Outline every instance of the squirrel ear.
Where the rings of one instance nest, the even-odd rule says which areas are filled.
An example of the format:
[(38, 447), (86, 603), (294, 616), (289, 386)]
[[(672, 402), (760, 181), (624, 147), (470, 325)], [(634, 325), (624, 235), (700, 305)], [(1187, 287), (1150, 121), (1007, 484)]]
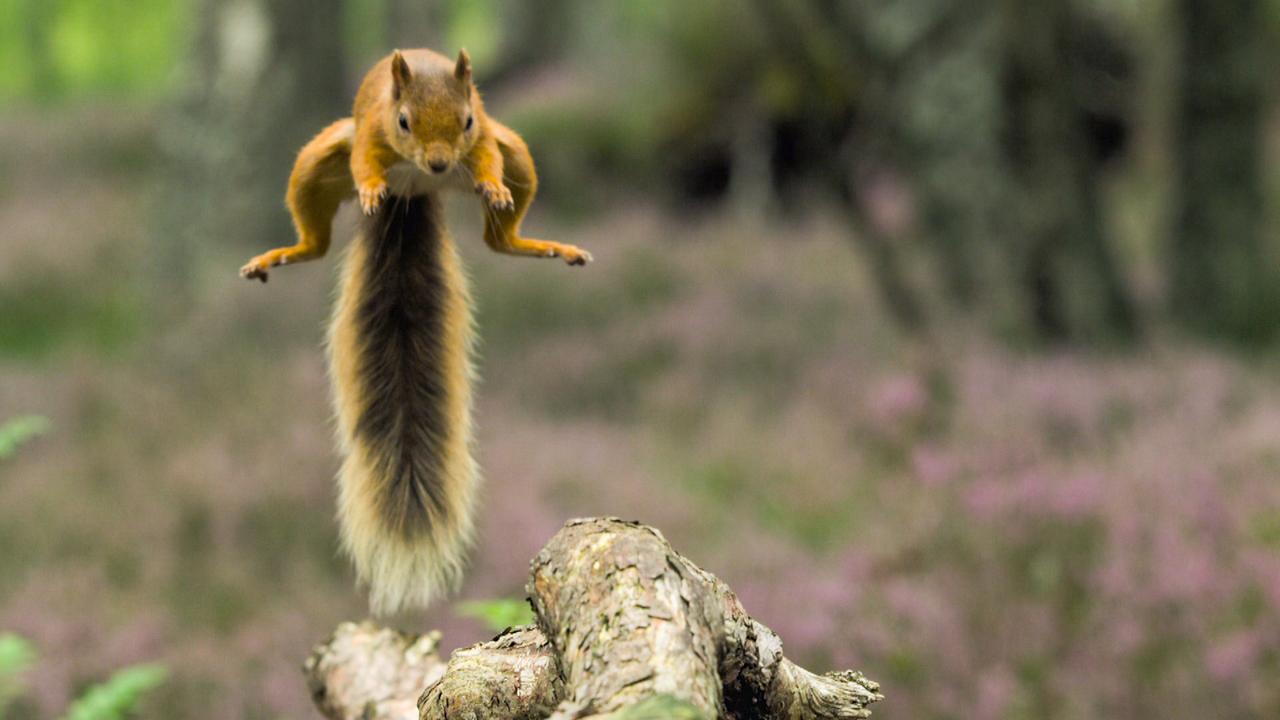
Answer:
[(471, 63), (469, 55), (465, 49), (460, 49), (455, 67), (454, 75), (457, 79), (465, 84), (469, 85), (472, 77), (472, 72)]
[(398, 99), (402, 90), (411, 82), (412, 74), (410, 69), (402, 54), (398, 50), (393, 53), (391, 61), (391, 69), (393, 80), (393, 96)]

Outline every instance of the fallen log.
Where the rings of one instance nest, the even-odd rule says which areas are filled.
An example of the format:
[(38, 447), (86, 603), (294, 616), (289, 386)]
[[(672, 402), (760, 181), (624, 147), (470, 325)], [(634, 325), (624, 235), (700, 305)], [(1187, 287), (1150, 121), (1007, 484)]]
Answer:
[(816, 675), (784, 658), (779, 636), (750, 617), (727, 585), (675, 552), (655, 528), (612, 518), (591, 518), (567, 522), (533, 561), (527, 589), (537, 624), (508, 630), (495, 639), (456, 651), (446, 664), (438, 655), (439, 634), (409, 636), (371, 624), (342, 624), (329, 641), (317, 647), (304, 667), (316, 707), (330, 720), (512, 720), (596, 718), (614, 720), (646, 718), (773, 718), (793, 720), (870, 717), (869, 705), (881, 699), (877, 684), (853, 670)]

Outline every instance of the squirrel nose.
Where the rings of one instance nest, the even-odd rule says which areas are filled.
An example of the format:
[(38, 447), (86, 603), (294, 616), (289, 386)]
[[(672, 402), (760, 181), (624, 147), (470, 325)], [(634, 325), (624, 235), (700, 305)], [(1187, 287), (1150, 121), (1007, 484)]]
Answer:
[(433, 159), (428, 162), (428, 164), (431, 170), (436, 173), (444, 172), (448, 166), (448, 161), (444, 159)]

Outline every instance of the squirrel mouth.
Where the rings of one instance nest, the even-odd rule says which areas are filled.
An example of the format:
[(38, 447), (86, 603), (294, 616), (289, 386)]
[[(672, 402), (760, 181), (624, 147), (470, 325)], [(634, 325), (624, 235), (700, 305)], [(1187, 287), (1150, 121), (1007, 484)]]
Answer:
[(416, 163), (421, 171), (429, 175), (440, 175), (446, 173), (452, 169), (453, 164), (448, 158), (433, 158), (421, 157)]

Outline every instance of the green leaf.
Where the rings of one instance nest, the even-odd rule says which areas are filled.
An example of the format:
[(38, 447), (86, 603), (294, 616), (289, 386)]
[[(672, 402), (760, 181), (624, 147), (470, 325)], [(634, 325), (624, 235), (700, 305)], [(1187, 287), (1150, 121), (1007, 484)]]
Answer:
[(0, 635), (0, 717), (4, 716), (4, 711), (8, 704), (23, 691), (23, 675), (35, 661), (36, 653), (30, 643), (20, 636), (6, 633)]
[(144, 664), (127, 667), (117, 672), (107, 681), (91, 688), (70, 707), (64, 720), (124, 720), (136, 707), (143, 695), (163, 683), (167, 677), (167, 669), (157, 664)]
[(40, 416), (20, 416), (0, 424), (0, 459), (4, 459), (13, 455), (20, 446), (31, 439), (44, 433), (49, 429), (50, 423), (48, 419)]
[(18, 635), (7, 633), (0, 635), (0, 676), (5, 676), (21, 672), (28, 668), (35, 660), (35, 653), (30, 643)]
[(492, 632), (499, 632), (507, 628), (532, 624), (534, 620), (533, 612), (524, 599), (507, 599), (460, 602), (455, 607), (455, 612), (460, 615), (481, 620)]

